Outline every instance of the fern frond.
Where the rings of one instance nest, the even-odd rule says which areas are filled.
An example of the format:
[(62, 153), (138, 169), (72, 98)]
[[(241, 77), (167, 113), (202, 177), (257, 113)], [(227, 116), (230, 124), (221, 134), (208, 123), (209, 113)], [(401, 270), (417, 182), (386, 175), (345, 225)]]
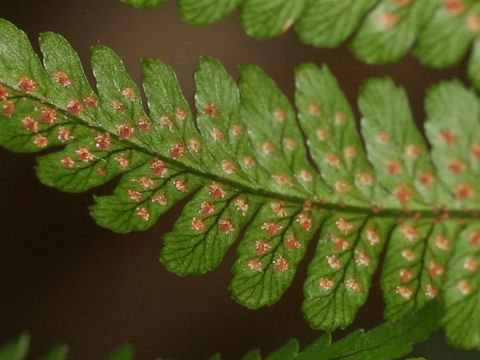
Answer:
[[(0, 360), (23, 360), (27, 358), (30, 342), (30, 338), (28, 334), (23, 334), (15, 340), (3, 345), (0, 349)], [(59, 345), (53, 347), (48, 353), (48, 354), (44, 356), (39, 360), (63, 360), (67, 359), (68, 348), (64, 345)], [(114, 352), (107, 360), (133, 360), (133, 351), (131, 347), (127, 345), (124, 345)]]
[[(439, 328), (440, 307), (436, 303), (432, 303), (417, 313), (410, 314), (395, 322), (386, 322), (367, 332), (358, 330), (333, 343), (330, 333), (323, 335), (300, 352), (298, 340), (293, 339), (279, 349), (267, 356), (264, 360), (307, 360), (311, 359), (320, 360), (331, 360), (338, 359), (361, 360), (373, 359), (382, 360), (397, 359), (411, 352), (414, 344), (425, 341), (432, 332)], [(27, 355), (29, 344), (29, 335), (21, 335), (18, 339), (0, 348), (0, 360), (23, 360)], [(127, 345), (119, 348), (108, 360), (134, 360), (132, 348)], [(43, 360), (66, 360), (67, 350), (66, 346), (56, 346)], [(249, 352), (240, 359), (244, 360), (262, 360), (259, 348)], [(221, 355), (215, 355), (209, 360), (221, 360)]]
[[(177, 4), (180, 15), (186, 22), (199, 26), (204, 26), (223, 19), (237, 8), (240, 8), (239, 19), (246, 32), (255, 38), (264, 39), (282, 34), (294, 25), (301, 42), (319, 47), (337, 47), (352, 37), (350, 46), (357, 58), (371, 64), (382, 64), (395, 62), (401, 59), (413, 48), (416, 56), (424, 65), (439, 68), (455, 65), (466, 55), (472, 43), (474, 44), (468, 67), (468, 75), (475, 86), (480, 89), (480, 78), (478, 69), (480, 65), (479, 35), (480, 29), (480, 4), (475, 0), (424, 0), (420, 1), (402, 0), (318, 0), (314, 1), (302, 0), (180, 0)], [(121, 0), (127, 2), (134, 2), (136, 7), (151, 7), (152, 0)]]
[(81, 192), (121, 176), (113, 195), (96, 197), (90, 213), (100, 225), (120, 233), (151, 228), (162, 214), (182, 199), (189, 198), (172, 232), (165, 236), (160, 258), (168, 269), (180, 275), (199, 274), (217, 268), (229, 247), (246, 231), (237, 248), (238, 258), (233, 266), (232, 294), (237, 301), (253, 309), (277, 302), (289, 286), (310, 242), (319, 238), (304, 287), (304, 314), (313, 327), (330, 331), (351, 324), (367, 296), (383, 247), (387, 248), (381, 279), (386, 304), (385, 317), (394, 320), (423, 306), (433, 298), (443, 297), (447, 310), (445, 323), (449, 339), (462, 348), (480, 347), (479, 294), (480, 228), (478, 221), (480, 186), (480, 135), (476, 133), (480, 109), (477, 96), (457, 81), (438, 84), (428, 92), (426, 132), (431, 148), (415, 126), (405, 92), (388, 79), (370, 79), (360, 91), (359, 104), (363, 117), (361, 125), (366, 147), (365, 151), (349, 104), (329, 69), (305, 63), (296, 70), (296, 111), (271, 79), (256, 66), (241, 66), (239, 87), (216, 59), (202, 57), (196, 71), (195, 117), (183, 96), (172, 68), (157, 60), (143, 59), (143, 87), (148, 100), (148, 114), (142, 106), (140, 89), (131, 80), (118, 56), (109, 47), (93, 46), (92, 65), (98, 87), (95, 93), (86, 80), (78, 56), (61, 36), (47, 32), (40, 37), (43, 67), (23, 32), (4, 20), (0, 21), (0, 95), (3, 111), (0, 120), (0, 144), (11, 150), (23, 152), (54, 150), (38, 158), (37, 174), (42, 182), (67, 192)]

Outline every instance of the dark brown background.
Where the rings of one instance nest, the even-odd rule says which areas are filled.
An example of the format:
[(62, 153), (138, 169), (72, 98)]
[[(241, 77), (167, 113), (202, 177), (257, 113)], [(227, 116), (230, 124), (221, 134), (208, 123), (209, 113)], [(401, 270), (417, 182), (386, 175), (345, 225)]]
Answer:
[[(39, 355), (54, 343), (65, 342), (70, 345), (70, 359), (101, 359), (117, 346), (126, 342), (133, 343), (139, 360), (166, 357), (178, 359), (202, 359), (218, 351), (227, 359), (235, 358), (257, 346), (269, 353), (292, 337), (298, 337), (304, 346), (321, 334), (311, 329), (301, 316), (302, 283), (308, 258), (301, 265), (296, 281), (279, 303), (272, 307), (252, 312), (230, 300), (228, 285), (235, 252), (232, 247), (219, 270), (201, 277), (180, 278), (166, 271), (157, 259), (162, 235), (170, 230), (180, 207), (176, 208), (148, 232), (118, 235), (98, 227), (89, 216), (87, 208), (92, 202), (92, 192), (80, 195), (63, 194), (39, 184), (34, 172), (35, 156), (12, 154), (0, 148), (0, 344), (27, 329), (33, 337), (32, 354)], [(77, 50), (88, 70), (89, 46), (99, 43), (112, 47), (122, 58), (135, 80), (139, 79), (139, 58), (144, 57), (159, 58), (175, 67), (189, 101), (194, 97), (192, 75), (199, 55), (218, 57), (234, 77), (236, 64), (247, 63), (258, 64), (274, 78), (291, 99), (293, 92), (293, 67), (303, 61), (324, 62), (333, 70), (353, 105), (362, 80), (372, 76), (391, 76), (408, 90), (416, 118), (423, 119), (422, 100), (425, 89), (434, 82), (455, 76), (463, 78), (464, 64), (455, 69), (438, 71), (423, 68), (410, 56), (397, 65), (381, 67), (368, 66), (356, 60), (347, 49), (321, 50), (300, 44), (292, 31), (282, 37), (263, 42), (248, 38), (243, 32), (234, 16), (209, 28), (195, 28), (181, 21), (172, 2), (156, 10), (138, 11), (115, 0), (0, 0), (0, 15), (26, 31), (35, 45), (38, 33), (49, 30), (63, 34)], [(446, 345), (441, 334), (437, 334), (427, 343), (417, 347), (416, 354), (435, 359), (474, 359), (479, 354), (456, 351)], [(382, 299), (376, 283), (367, 304), (360, 310), (356, 323), (347, 330), (361, 327), (370, 328), (381, 322)], [(94, 191), (108, 194), (114, 183)]]

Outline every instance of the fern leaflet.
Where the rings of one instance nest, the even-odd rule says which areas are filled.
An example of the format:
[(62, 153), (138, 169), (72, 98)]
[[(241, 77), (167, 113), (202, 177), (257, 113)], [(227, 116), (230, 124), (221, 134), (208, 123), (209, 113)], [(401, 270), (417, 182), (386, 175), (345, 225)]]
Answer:
[[(293, 339), (279, 349), (267, 356), (264, 360), (307, 360), (311, 359), (322, 360), (346, 359), (351, 360), (365, 360), (374, 358), (378, 360), (396, 359), (411, 352), (413, 345), (427, 339), (430, 333), (438, 329), (439, 309), (438, 304), (434, 303), (417, 313), (410, 314), (395, 322), (386, 322), (367, 332), (360, 330), (354, 332), (340, 340), (332, 343), (331, 334), (325, 334), (300, 352), (298, 340)], [(29, 339), (28, 335), (22, 335), (15, 341), (0, 348), (0, 360), (23, 360), (26, 356), (29, 344)], [(134, 360), (133, 349), (129, 346), (122, 346), (108, 360)], [(65, 360), (67, 355), (67, 348), (63, 346), (56, 346), (43, 360)], [(249, 352), (240, 359), (244, 360), (262, 360), (260, 350), (256, 349)], [(221, 360), (221, 355), (215, 355), (209, 360)]]
[(148, 100), (148, 115), (142, 106), (140, 93), (117, 56), (109, 47), (93, 46), (92, 65), (97, 82), (97, 93), (90, 89), (77, 55), (63, 37), (52, 33), (41, 34), (40, 43), (44, 64), (40, 63), (25, 34), (3, 19), (0, 23), (0, 95), (3, 111), (0, 120), (0, 144), (13, 151), (34, 152), (53, 147), (55, 151), (38, 157), (37, 174), (42, 182), (67, 192), (82, 192), (122, 175), (113, 195), (96, 197), (90, 212), (100, 225), (121, 233), (150, 228), (172, 205), (191, 195), (172, 232), (165, 236), (160, 258), (168, 269), (180, 275), (200, 274), (218, 267), (226, 251), (245, 229), (245, 233), (238, 246), (231, 287), (234, 299), (252, 309), (276, 303), (289, 286), (310, 242), (319, 238), (304, 287), (305, 298), (303, 310), (312, 327), (329, 331), (350, 325), (365, 300), (383, 248), (388, 242), (381, 280), (388, 319), (396, 320), (441, 295), (446, 305), (445, 327), (450, 341), (463, 348), (480, 347), (479, 285), (480, 238), (479, 207), (480, 135), (468, 130), (477, 128), (480, 109), (477, 96), (457, 81), (441, 83), (429, 91), (426, 104), (428, 118), (425, 127), (432, 151), (413, 123), (406, 93), (389, 79), (370, 79), (361, 90), (359, 104), (363, 116), (361, 127), (368, 152), (363, 147), (350, 106), (330, 70), (305, 63), (296, 70), (298, 123), (294, 108), (264, 72), (255, 66), (240, 66), (240, 82), (238, 87), (216, 59), (202, 57), (196, 72), (196, 121), (183, 95), (172, 69), (158, 60), (143, 59), (143, 87)]
[[(480, 78), (478, 69), (480, 64), (480, 4), (475, 0), (424, 0), (420, 1), (404, 0), (318, 0), (314, 1), (302, 0), (179, 0), (177, 6), (180, 14), (185, 21), (198, 26), (204, 26), (223, 19), (240, 6), (239, 19), (246, 32), (251, 36), (262, 39), (280, 35), (295, 25), (295, 29), (301, 41), (319, 47), (337, 47), (352, 37), (350, 46), (357, 58), (371, 64), (383, 64), (398, 61), (414, 47), (414, 53), (423, 64), (437, 68), (455, 65), (463, 58), (473, 42), (473, 48), (468, 67), (468, 75), (474, 85), (480, 89)], [(138, 7), (151, 7), (151, 0), (121, 0), (131, 3)]]

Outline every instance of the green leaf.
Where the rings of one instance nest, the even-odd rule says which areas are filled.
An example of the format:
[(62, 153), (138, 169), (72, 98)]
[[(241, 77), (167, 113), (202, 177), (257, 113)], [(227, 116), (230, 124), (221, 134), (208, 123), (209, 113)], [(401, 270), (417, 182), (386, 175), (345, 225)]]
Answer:
[(466, 275), (457, 263), (464, 255), (463, 241), (476, 250), (480, 241), (474, 228), (479, 218), (480, 135), (476, 131), (480, 117), (480, 102), (475, 94), (456, 81), (442, 83), (431, 88), (426, 98), (426, 138), (420, 134), (413, 120), (405, 91), (388, 79), (369, 79), (361, 89), (359, 99), (362, 140), (351, 107), (328, 68), (309, 64), (300, 65), (296, 71), (296, 110), (270, 77), (256, 66), (241, 65), (238, 85), (216, 59), (201, 57), (195, 73), (195, 111), (190, 110), (172, 68), (157, 60), (142, 60), (143, 84), (148, 110), (142, 103), (142, 93), (126, 71), (120, 58), (110, 49), (99, 45), (92, 48), (92, 65), (97, 91), (91, 90), (75, 52), (61, 36), (50, 33), (41, 35), (42, 66), (22, 31), (0, 19), (0, 144), (9, 150), (23, 152), (49, 151), (38, 158), (37, 173), (43, 183), (68, 192), (83, 192), (118, 177), (118, 183), (112, 195), (97, 196), (90, 212), (99, 225), (121, 233), (146, 230), (156, 224), (159, 217), (182, 200), (186, 203), (171, 232), (165, 235), (160, 258), (168, 269), (180, 275), (200, 274), (218, 267), (229, 248), (239, 239), (230, 287), (235, 300), (251, 309), (276, 303), (291, 284), (310, 243), (316, 247), (305, 281), (303, 310), (312, 327), (330, 331), (349, 326), (366, 300), (383, 248), (386, 252), (380, 277), (386, 305), (385, 316), (392, 321), (423, 307), (434, 298), (444, 298), (448, 308), (445, 323), (449, 340), (465, 348), (480, 348), (480, 323), (474, 314), (465, 322), (456, 322), (476, 301), (478, 254), (473, 250), (466, 269), (475, 269)]
[[(414, 47), (414, 53), (423, 64), (432, 67), (443, 67), (455, 65), (465, 56), (472, 42), (476, 42), (480, 32), (480, 4), (475, 0), (424, 0), (420, 1), (406, 0), (313, 0), (179, 0), (178, 8), (183, 19), (192, 24), (202, 26), (221, 20), (240, 6), (240, 21), (247, 34), (259, 39), (263, 39), (277, 36), (294, 26), (301, 41), (318, 47), (337, 47), (351, 37), (351, 49), (358, 58), (368, 63), (377, 64), (384, 64), (398, 61)], [(475, 69), (480, 66), (479, 52), (474, 50), (469, 61), (469, 76), (476, 88), (480, 88)], [(142, 1), (135, 1), (134, 6), (141, 6)]]
[(214, 23), (223, 19), (236, 9), (244, 0), (179, 0), (177, 3), (178, 10), (183, 20), (197, 26), (205, 26)]
[(41, 360), (63, 360), (67, 359), (68, 349), (68, 347), (64, 345), (60, 345), (53, 348), (52, 348), (48, 354), (40, 359)]
[(122, 1), (133, 6), (137, 8), (145, 8), (149, 9), (157, 7), (166, 2), (168, 0), (120, 0)]
[(26, 334), (22, 334), (15, 340), (3, 346), (0, 350), (0, 360), (21, 360), (25, 359), (27, 355), (30, 342), (30, 337)]
[[(331, 334), (325, 334), (301, 351), (299, 351), (299, 344), (294, 338), (285, 345), (265, 358), (265, 360), (330, 360), (337, 359), (360, 360), (368, 360), (373, 359), (380, 360), (397, 359), (411, 352), (414, 344), (421, 342), (427, 339), (430, 333), (438, 329), (441, 310), (435, 302), (418, 312), (413, 312), (394, 322), (386, 322), (367, 332), (360, 330), (356, 331), (337, 341), (332, 343)], [(262, 358), (257, 350), (248, 353), (242, 360), (261, 360)]]
[(133, 348), (129, 345), (124, 345), (118, 349), (107, 359), (112, 360), (133, 360), (134, 358), (134, 353)]

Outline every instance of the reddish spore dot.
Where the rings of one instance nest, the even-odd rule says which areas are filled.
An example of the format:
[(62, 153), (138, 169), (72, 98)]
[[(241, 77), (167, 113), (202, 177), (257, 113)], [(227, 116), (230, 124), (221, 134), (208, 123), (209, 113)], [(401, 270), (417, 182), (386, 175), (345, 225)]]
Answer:
[(173, 126), (174, 124), (172, 119), (167, 115), (162, 115), (159, 120), (159, 123), (160, 127), (168, 129), (169, 131), (173, 131)]
[(451, 131), (444, 129), (442, 131), (441, 129), (438, 136), (443, 143), (449, 147), (454, 146), (456, 143), (456, 137)]
[(249, 207), (249, 206), (248, 202), (244, 199), (240, 198), (236, 198), (234, 201), (234, 205), (236, 210), (239, 211), (244, 217), (248, 213)]
[(298, 175), (296, 175), (297, 178), (305, 182), (311, 182), (313, 179), (313, 175), (310, 171), (306, 169), (302, 169)]
[(390, 174), (395, 175), (399, 173), (402, 169), (402, 168), (401, 164), (396, 161), (388, 161), (385, 166)]
[(464, 261), (463, 267), (465, 271), (472, 272), (476, 270), (478, 266), (478, 264), (477, 260), (471, 257), (467, 257)]
[(274, 116), (278, 121), (283, 122), (286, 118), (286, 112), (282, 109), (276, 109), (274, 112)]
[(414, 145), (406, 145), (404, 149), (404, 153), (405, 157), (413, 159), (417, 158), (421, 153), (422, 149), (418, 146)]
[(66, 168), (70, 169), (74, 167), (75, 163), (75, 162), (70, 156), (66, 156), (60, 160), (61, 164)]
[(285, 201), (281, 201), (279, 202), (270, 202), (270, 207), (275, 214), (276, 214), (277, 218), (282, 218), (287, 216), (288, 215), (287, 211), (285, 207), (286, 202)]
[(260, 261), (256, 259), (251, 259), (247, 262), (247, 266), (249, 270), (254, 271), (262, 271), (262, 265)]
[(434, 243), (437, 248), (444, 251), (450, 251), (451, 248), (450, 243), (448, 239), (445, 235), (437, 235), (434, 239)]
[(136, 95), (135, 90), (129, 87), (127, 87), (122, 90), (122, 95), (128, 100), (132, 102), (135, 102), (136, 100)]
[(7, 100), (5, 102), (4, 100), (2, 104), (3, 110), (3, 114), (8, 117), (11, 117), (13, 114), (15, 108), (15, 104), (13, 101)]
[(351, 159), (355, 158), (357, 155), (357, 151), (356, 147), (352, 146), (347, 146), (346, 148), (345, 146), (344, 153), (345, 157)]
[(198, 139), (192, 138), (190, 139), (188, 139), (187, 143), (188, 143), (187, 147), (189, 152), (192, 153), (198, 153), (200, 149), (201, 145), (200, 141)]
[(150, 168), (153, 175), (159, 177), (163, 177), (165, 176), (167, 172), (167, 167), (166, 169), (165, 164), (163, 161), (156, 158), (152, 158), (150, 162)]
[(232, 161), (224, 160), (221, 165), (224, 172), (229, 175), (233, 174), (236, 172), (236, 168)]
[(334, 245), (334, 249), (338, 251), (344, 251), (348, 249), (350, 245), (348, 241), (344, 239), (335, 236), (331, 238)]
[(47, 146), (48, 144), (48, 139), (44, 135), (38, 134), (36, 135), (35, 136), (33, 142), (37, 147), (43, 148)]
[(312, 227), (312, 219), (308, 216), (304, 214), (298, 214), (295, 220), (300, 226), (304, 232), (310, 232), (310, 231)]
[(136, 212), (137, 216), (141, 218), (142, 220), (147, 221), (150, 219), (150, 214), (148, 210), (146, 208), (142, 207), (138, 207), (137, 209), (136, 207)]
[(272, 246), (266, 242), (256, 241), (255, 244), (255, 248), (257, 255), (261, 256), (265, 254), (267, 252), (271, 250)]
[(182, 179), (177, 179), (173, 181), (173, 184), (177, 191), (182, 192), (186, 192), (188, 189), (188, 185), (186, 181)]
[(140, 116), (139, 121), (138, 119), (137, 127), (140, 131), (145, 132), (150, 130), (151, 128), (151, 124), (150, 120), (146, 117), (144, 116)]
[(325, 155), (324, 160), (329, 166), (339, 169), (340, 167), (340, 159), (336, 154), (332, 153), (329, 153)]
[(404, 259), (410, 262), (414, 260), (415, 260), (416, 255), (415, 254), (411, 249), (406, 249), (401, 251), (401, 254)]
[(210, 132), (211, 135), (213, 140), (216, 141), (218, 141), (224, 139), (224, 135), (222, 131), (215, 127), (213, 127)]
[(234, 125), (231, 129), (231, 132), (233, 136), (238, 137), (242, 135), (243, 133), (243, 129), (242, 127), (238, 125)]
[(337, 112), (335, 116), (335, 123), (339, 125), (344, 124), (347, 120), (347, 115), (343, 112)]
[(289, 265), (287, 261), (282, 255), (278, 255), (273, 261), (274, 269), (275, 272), (281, 272), (286, 271), (289, 269)]
[(402, 269), (399, 271), (400, 281), (403, 283), (408, 283), (412, 279), (413, 275), (412, 271), (408, 269)]
[(273, 154), (275, 151), (275, 146), (272, 142), (268, 141), (262, 144), (262, 150), (264, 154), (269, 155)]
[(337, 256), (334, 254), (330, 255), (327, 255), (325, 258), (329, 266), (333, 269), (339, 269), (341, 265), (341, 263)]
[(186, 119), (187, 114), (185, 110), (180, 108), (177, 108), (175, 111), (175, 115), (177, 120), (182, 121)]
[(124, 113), (125, 109), (125, 104), (119, 101), (112, 101), (110, 104), (111, 107), (115, 110), (119, 112)]
[(328, 290), (327, 291), (332, 289), (334, 285), (334, 282), (329, 278), (321, 278), (319, 282), (319, 287), (324, 290)]
[(413, 191), (405, 184), (400, 184), (393, 190), (392, 194), (400, 203), (404, 204), (408, 202), (411, 198), (413, 194)]
[(316, 134), (317, 139), (321, 141), (323, 141), (327, 140), (331, 136), (329, 132), (323, 129), (317, 129)]
[(208, 190), (210, 197), (214, 198), (215, 199), (222, 199), (225, 197), (226, 193), (226, 192), (223, 186), (222, 185), (215, 182), (211, 182)]
[(174, 145), (173, 145), (170, 150), (170, 157), (175, 160), (180, 158), (181, 157), (185, 154), (186, 150), (185, 146), (182, 144), (178, 143)]
[(390, 143), (391, 139), (390, 135), (386, 133), (380, 133), (376, 135), (376, 137), (377, 141), (382, 144), (386, 144)]
[(22, 91), (28, 94), (34, 91), (36, 87), (36, 84), (34, 80), (28, 77), (22, 77), (19, 79), (18, 86), (20, 89)]
[(273, 237), (277, 235), (283, 228), (283, 225), (274, 223), (270, 223), (264, 222), (261, 227), (262, 230), (266, 231), (268, 237)]
[(445, 269), (444, 268), (442, 265), (436, 263), (432, 260), (429, 264), (428, 267), (428, 271), (430, 275), (430, 276), (435, 277), (443, 275)]
[(67, 87), (71, 85), (71, 81), (69, 75), (62, 71), (56, 71), (53, 75), (55, 82), (64, 87)]
[(406, 224), (405, 224), (400, 227), (400, 231), (408, 242), (413, 242), (419, 239), (420, 235), (419, 231), (415, 228)]
[(200, 209), (199, 211), (202, 216), (206, 217), (210, 216), (214, 214), (215, 210), (214, 206), (210, 202), (206, 201), (202, 201), (200, 205)]
[(8, 93), (5, 87), (6, 86), (4, 86), (0, 84), (0, 100), (6, 100), (9, 94)]
[(73, 139), (74, 138), (71, 134), (71, 132), (69, 128), (62, 126), (58, 128), (57, 138), (60, 142), (65, 143)]
[(127, 195), (129, 199), (135, 202), (140, 202), (142, 199), (142, 193), (139, 193), (141, 192), (134, 190), (130, 189), (128, 190), (127, 191)]
[(288, 151), (294, 151), (297, 147), (298, 146), (297, 143), (294, 139), (289, 138), (285, 138), (283, 141), (284, 148)]
[(289, 248), (290, 249), (299, 249), (302, 247), (301, 243), (297, 240), (294, 233), (292, 231), (287, 237), (285, 241), (285, 247)]
[(356, 177), (357, 181), (360, 186), (369, 186), (373, 184), (374, 180), (374, 178), (372, 174), (368, 173), (360, 173), (356, 175)]
[(395, 294), (399, 295), (405, 299), (408, 300), (410, 300), (413, 295), (413, 292), (409, 287), (405, 286), (396, 286), (394, 291), (395, 293)]
[(459, 159), (457, 158), (451, 158), (448, 163), (448, 167), (449, 171), (455, 174), (458, 174), (466, 170), (467, 169), (467, 165)]
[(455, 192), (455, 196), (457, 200), (463, 201), (468, 199), (472, 197), (474, 192), (472, 186), (467, 183), (459, 183), (456, 188)]
[(98, 167), (97, 170), (96, 169), (98, 175), (101, 176), (105, 176), (106, 172), (106, 170), (104, 168), (100, 167)]
[(437, 296), (438, 292), (436, 288), (431, 284), (427, 284), (424, 289), (424, 294), (429, 298), (434, 298)]
[(192, 217), (191, 222), (190, 220), (191, 228), (194, 230), (202, 233), (203, 232), (205, 231), (206, 226), (204, 221), (198, 218), (194, 217)]
[(380, 237), (377, 232), (376, 229), (372, 228), (368, 228), (367, 230), (366, 228), (366, 236), (367, 240), (371, 246), (375, 246), (379, 244), (380, 242)]
[(444, 8), (450, 13), (453, 15), (458, 15), (462, 13), (465, 9), (465, 4), (464, 6), (463, 0), (445, 0), (444, 4)]
[(76, 150), (75, 153), (78, 159), (83, 162), (87, 162), (92, 161), (94, 157), (92, 153), (85, 147), (81, 147)]
[(476, 160), (480, 160), (480, 142), (473, 143), (470, 149), (470, 152), (471, 156), (475, 158)]
[(96, 148), (100, 150), (105, 150), (110, 146), (111, 142), (111, 135), (108, 133), (100, 133), (96, 135), (94, 139), (95, 141)]
[(163, 194), (159, 194), (152, 197), (151, 200), (152, 202), (163, 206), (167, 205), (168, 201), (167, 197)]
[(280, 174), (276, 175), (272, 175), (272, 179), (276, 182), (279, 187), (292, 187), (293, 185), (291, 180), (289, 176), (285, 174)]
[(209, 102), (208, 104), (204, 106), (203, 111), (204, 114), (211, 117), (215, 117), (217, 114), (217, 110), (216, 106), (213, 102)]
[(361, 291), (361, 286), (359, 282), (356, 279), (352, 278), (345, 281), (345, 287), (349, 290), (357, 293)]
[(468, 237), (468, 240), (470, 245), (480, 247), (480, 231), (479, 231), (471, 233)]
[(342, 217), (340, 217), (335, 221), (335, 225), (338, 230), (339, 231), (343, 234), (346, 235), (351, 232), (354, 228), (354, 224), (346, 220)]
[(51, 125), (55, 124), (55, 122), (57, 118), (57, 111), (54, 109), (46, 107), (42, 107), (41, 111), (40, 118), (41, 121)]
[(399, 19), (398, 15), (395, 14), (390, 12), (386, 12), (379, 14), (377, 17), (377, 22), (379, 26), (383, 29), (387, 30), (390, 29), (396, 25)]
[(435, 180), (435, 175), (432, 173), (427, 171), (425, 172), (420, 173), (419, 181), (422, 186), (429, 187)]
[(226, 234), (229, 234), (235, 231), (235, 228), (232, 223), (230, 219), (219, 219), (218, 224), (219, 230)]
[(68, 102), (66, 108), (67, 112), (74, 115), (80, 115), (84, 110), (83, 106), (79, 100), (72, 100)]
[(461, 281), (457, 284), (457, 288), (461, 293), (461, 294), (465, 296), (469, 295), (472, 289), (471, 290), (471, 285), (466, 281)]
[(22, 122), (26, 131), (33, 132), (35, 133), (39, 131), (38, 122), (31, 116), (26, 116), (26, 117), (22, 119)]
[(125, 123), (116, 126), (120, 141), (121, 140), (122, 140), (133, 137), (134, 129), (134, 128), (130, 123), (126, 122), (123, 122)]
[(255, 166), (256, 164), (255, 160), (251, 157), (246, 157), (242, 159), (242, 162), (246, 167), (250, 168)]
[(322, 114), (322, 111), (320, 107), (316, 104), (312, 103), (313, 104), (310, 104), (308, 109), (311, 115), (318, 116)]
[(341, 195), (343, 195), (352, 189), (351, 185), (344, 181), (336, 181), (334, 185), (336, 191)]
[(139, 180), (140, 185), (145, 189), (149, 189), (153, 188), (154, 184), (154, 181), (152, 179), (145, 177), (141, 177)]
[(114, 157), (114, 159), (123, 170), (126, 170), (128, 167), (130, 163), (130, 160), (123, 154), (121, 154)]
[(87, 106), (89, 108), (96, 108), (98, 105), (98, 101), (94, 95), (90, 94), (85, 97), (83, 101), (86, 107)]
[(470, 14), (472, 15), (467, 16), (466, 20), (466, 24), (468, 29), (471, 33), (476, 34), (480, 31), (480, 17), (474, 14)]

